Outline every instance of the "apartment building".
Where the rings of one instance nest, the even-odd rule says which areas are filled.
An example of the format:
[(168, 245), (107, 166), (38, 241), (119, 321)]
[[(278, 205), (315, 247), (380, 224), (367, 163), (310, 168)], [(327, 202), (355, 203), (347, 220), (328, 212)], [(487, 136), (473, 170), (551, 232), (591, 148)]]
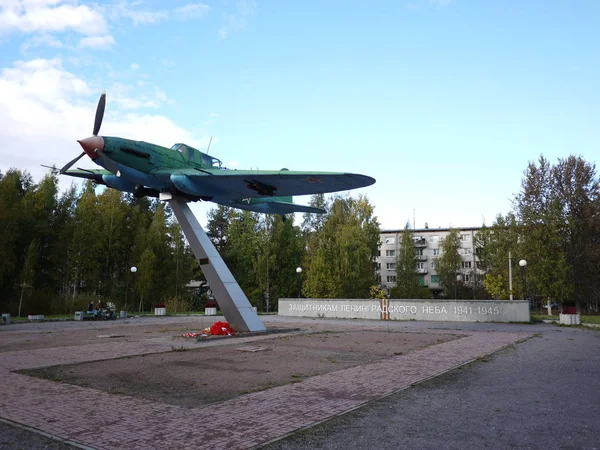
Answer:
[[(443, 240), (450, 232), (451, 228), (440, 228), (434, 229), (424, 228), (412, 230), (415, 247), (415, 274), (418, 278), (421, 285), (428, 287), (432, 292), (433, 296), (437, 297), (442, 290), (436, 270), (437, 260), (441, 254), (441, 244)], [(382, 288), (389, 292), (396, 283), (396, 261), (404, 229), (397, 230), (383, 230), (380, 234), (380, 246), (376, 263), (379, 282)], [(480, 227), (469, 227), (465, 228), (458, 228), (460, 236), (460, 247), (459, 252), (462, 259), (460, 271), (458, 275), (465, 284), (472, 285), (474, 281), (482, 279), (483, 271), (478, 268), (478, 260), (474, 243), (476, 234)]]

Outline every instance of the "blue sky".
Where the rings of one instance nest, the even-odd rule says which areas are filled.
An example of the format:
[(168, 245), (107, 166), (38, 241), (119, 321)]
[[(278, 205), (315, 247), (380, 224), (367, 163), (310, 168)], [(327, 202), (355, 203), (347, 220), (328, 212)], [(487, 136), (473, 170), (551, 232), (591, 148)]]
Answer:
[[(518, 192), (524, 168), (543, 153), (551, 162), (575, 153), (594, 163), (600, 153), (599, 37), (600, 3), (595, 1), (517, 0), (492, 1), (422, 0), (361, 2), (211, 1), (138, 1), (96, 2), (50, 0), (0, 1), (0, 170), (15, 167), (29, 170), (38, 180), (44, 173), (39, 163), (62, 165), (81, 151), (75, 141), (91, 134), (95, 104), (101, 91), (107, 90), (107, 112), (100, 134), (141, 139), (165, 145), (183, 141), (203, 149), (214, 135), (210, 153), (234, 168), (346, 171), (372, 175), (377, 184), (359, 191), (370, 197), (383, 228), (400, 228), (415, 215), (417, 227), (476, 226), (510, 210), (510, 199)], [(207, 205), (193, 207), (204, 224)]]

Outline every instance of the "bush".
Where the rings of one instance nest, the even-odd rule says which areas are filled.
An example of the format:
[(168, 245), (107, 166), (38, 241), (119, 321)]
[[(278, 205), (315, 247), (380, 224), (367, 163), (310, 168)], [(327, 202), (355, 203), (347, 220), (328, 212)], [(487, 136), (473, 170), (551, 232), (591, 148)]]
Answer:
[(166, 304), (161, 307), (166, 307), (169, 313), (182, 312), (192, 311), (193, 302), (191, 299), (187, 299), (182, 297), (172, 297), (167, 300)]

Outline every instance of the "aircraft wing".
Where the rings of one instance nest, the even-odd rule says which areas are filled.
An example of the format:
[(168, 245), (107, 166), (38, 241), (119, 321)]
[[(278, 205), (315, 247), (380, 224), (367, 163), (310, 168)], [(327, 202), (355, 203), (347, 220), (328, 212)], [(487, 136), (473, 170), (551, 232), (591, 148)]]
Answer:
[(238, 198), (249, 198), (279, 196), (294, 196), (343, 191), (368, 186), (375, 183), (375, 179), (364, 175), (348, 173), (315, 172), (267, 171), (208, 170), (187, 170), (170, 174), (170, 179), (178, 189), (191, 195)]

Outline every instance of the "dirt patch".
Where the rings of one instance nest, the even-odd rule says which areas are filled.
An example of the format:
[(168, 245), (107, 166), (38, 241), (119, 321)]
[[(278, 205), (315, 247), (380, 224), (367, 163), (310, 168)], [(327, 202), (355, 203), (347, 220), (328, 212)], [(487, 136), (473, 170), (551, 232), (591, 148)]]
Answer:
[(162, 325), (140, 325), (132, 321), (125, 321), (106, 327), (98, 328), (98, 323), (91, 322), (87, 325), (90, 329), (80, 328), (68, 329), (73, 322), (62, 322), (63, 329), (37, 330), (27, 330), (3, 333), (0, 342), (0, 352), (28, 350), (50, 348), (77, 346), (102, 343), (106, 341), (115, 342), (137, 342), (151, 338), (164, 337), (174, 337), (186, 332), (199, 331), (199, 327), (192, 323), (173, 323)]
[[(208, 342), (198, 342), (198, 349), (186, 350), (182, 348), (178, 339), (173, 339), (173, 352), (150, 354), (74, 365), (58, 366), (21, 372), (56, 381), (94, 388), (114, 394), (122, 394), (192, 408), (285, 384), (299, 382), (307, 378), (363, 364), (367, 364), (458, 338), (456, 334), (435, 334), (372, 330), (346, 330), (348, 329), (294, 334), (286, 336), (263, 337), (250, 343), (231, 338), (231, 341), (215, 347)], [(182, 330), (180, 325), (176, 330), (167, 330), (163, 332), (174, 336)], [(119, 330), (111, 329), (111, 334), (120, 334)], [(116, 336), (114, 340), (124, 339)]]

